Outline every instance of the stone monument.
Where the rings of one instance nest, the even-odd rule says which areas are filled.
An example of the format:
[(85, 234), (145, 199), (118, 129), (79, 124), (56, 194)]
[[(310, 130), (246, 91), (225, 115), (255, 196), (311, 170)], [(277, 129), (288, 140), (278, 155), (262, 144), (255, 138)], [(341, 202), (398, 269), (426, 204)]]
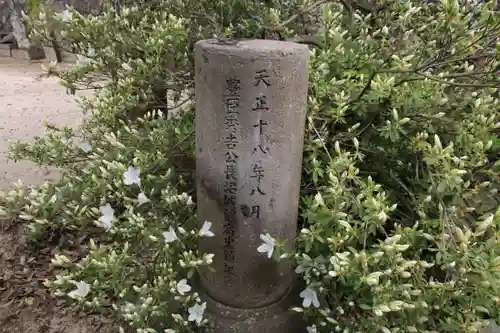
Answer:
[(292, 333), (299, 327), (289, 309), (297, 292), (289, 293), (293, 286), (294, 274), (289, 261), (272, 259), (256, 250), (262, 242), (259, 235), (268, 233), (274, 238), (286, 241), (287, 246), (293, 247), (296, 236), (304, 131), (307, 102), (309, 48), (304, 45), (288, 42), (257, 40), (214, 39), (201, 41), (196, 44), (195, 88), (196, 92), (196, 162), (198, 219), (212, 222), (215, 237), (204, 239), (199, 247), (204, 251), (215, 254), (214, 263), (215, 272), (207, 270), (201, 273), (201, 287), (207, 301), (207, 312), (216, 324), (212, 332), (251, 333)]

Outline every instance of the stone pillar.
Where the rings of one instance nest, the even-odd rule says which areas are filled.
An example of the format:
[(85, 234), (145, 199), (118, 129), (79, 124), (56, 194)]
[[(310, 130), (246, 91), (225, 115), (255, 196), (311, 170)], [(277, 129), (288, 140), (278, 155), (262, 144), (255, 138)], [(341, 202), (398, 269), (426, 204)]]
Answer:
[(196, 44), (195, 88), (196, 92), (196, 162), (198, 219), (212, 222), (215, 237), (203, 239), (199, 247), (204, 251), (215, 254), (214, 263), (215, 272), (205, 270), (201, 275), (201, 285), (208, 303), (207, 310), (217, 324), (213, 332), (243, 333), (292, 332), (297, 328), (288, 311), (291, 299), (288, 295), (292, 287), (294, 274), (290, 263), (286, 260), (276, 261), (257, 251), (261, 242), (260, 235), (267, 233), (293, 247), (296, 236), (303, 143), (307, 99), (309, 50), (306, 46), (294, 43), (265, 40), (248, 40), (242, 41), (214, 39), (201, 41)]

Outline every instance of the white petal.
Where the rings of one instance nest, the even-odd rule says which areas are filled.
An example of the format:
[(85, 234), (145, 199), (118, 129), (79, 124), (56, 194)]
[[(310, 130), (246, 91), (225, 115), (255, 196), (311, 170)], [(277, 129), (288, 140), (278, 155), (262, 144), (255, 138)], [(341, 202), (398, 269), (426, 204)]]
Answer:
[(179, 294), (183, 295), (185, 293), (190, 291), (191, 290), (191, 286), (188, 285), (186, 279), (183, 279), (179, 281), (177, 285), (177, 289), (179, 293)]
[(56, 15), (56, 19), (57, 19), (63, 22), (66, 22), (72, 19), (72, 13), (68, 10), (67, 9), (62, 12), (57, 14)]
[(210, 229), (212, 225), (212, 223), (207, 221), (205, 221), (201, 229), (200, 230), (199, 235), (202, 236), (207, 237), (211, 237), (215, 236), (214, 234)]
[(270, 247), (268, 244), (264, 243), (265, 244), (261, 244), (257, 249), (258, 252), (261, 253), (265, 253), (269, 251)]
[(124, 173), (123, 175), (124, 179), (124, 183), (125, 185), (140, 184), (140, 170), (132, 167), (129, 167)]
[(194, 321), (199, 325), (203, 319), (203, 314), (206, 307), (206, 303), (204, 303), (200, 306), (199, 304), (196, 304), (188, 309), (189, 316), (188, 317), (188, 321)]
[(68, 292), (68, 296), (72, 298), (83, 298), (87, 296), (90, 290), (90, 285), (88, 284), (84, 281), (78, 281), (80, 282), (75, 282), (76, 287), (77, 288), (69, 293)]
[(102, 224), (105, 229), (109, 229), (111, 228), (113, 223), (112, 222), (112, 218), (111, 218), (107, 216), (101, 216), (99, 219), (99, 220)]
[(114, 211), (110, 204), (108, 203), (100, 207), (100, 211), (102, 215), (98, 220), (102, 223), (105, 228), (108, 229), (112, 226), (112, 222), (114, 218)]
[(272, 237), (271, 237), (269, 233), (264, 234), (266, 235), (262, 234), (261, 233), (260, 238), (264, 243), (272, 245), (274, 248), (275, 243), (275, 239)]
[(114, 216), (114, 211), (110, 204), (108, 203), (106, 203), (106, 204), (100, 207), (100, 211), (103, 216)]
[(304, 289), (299, 295), (303, 300), (303, 304), (302, 302), (303, 307), (310, 307), (312, 303), (315, 307), (319, 307), (319, 301), (317, 297), (316, 291), (308, 287), (309, 288)]
[(316, 292), (314, 290), (313, 292), (312, 303), (314, 307), (318, 308), (320, 305), (318, 297)]
[(173, 228), (171, 226), (168, 231), (163, 233), (164, 238), (166, 243), (170, 243), (178, 239), (178, 238)]

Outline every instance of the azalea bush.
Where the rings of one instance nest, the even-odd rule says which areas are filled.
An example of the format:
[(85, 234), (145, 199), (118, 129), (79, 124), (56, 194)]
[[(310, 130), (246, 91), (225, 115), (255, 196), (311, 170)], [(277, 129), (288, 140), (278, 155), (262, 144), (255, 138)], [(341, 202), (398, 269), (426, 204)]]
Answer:
[[(205, 306), (194, 287), (199, 269), (212, 263), (214, 255), (197, 250), (199, 237), (212, 237), (211, 222), (195, 215), (194, 161), (193, 46), (200, 39), (214, 37), (279, 39), (308, 44), (311, 50), (308, 114), (305, 137), (299, 225), (296, 249), (283, 248), (283, 242), (264, 230), (258, 252), (272, 260), (293, 260), (303, 284), (300, 303), (290, 310), (302, 314), (309, 332), (479, 332), (489, 319), (500, 321), (500, 208), (498, 191), (500, 187), (500, 115), (498, 111), (500, 18), (495, 11), (496, 3), (393, 1), (214, 1), (122, 1), (120, 8), (106, 3), (102, 15), (86, 17), (71, 9), (56, 17), (62, 37), (85, 59), (66, 71), (56, 71), (68, 90), (93, 89), (95, 97), (81, 100), (82, 109), (89, 114), (80, 130), (48, 126), (48, 134), (29, 143), (13, 143), (10, 152), (12, 160), (29, 159), (39, 164), (63, 168), (61, 180), (33, 187), (17, 184), (0, 199), (1, 214), (26, 221), (32, 239), (42, 243), (55, 237), (66, 246), (52, 261), (59, 270), (54, 279), (45, 283), (53, 293), (83, 307), (114, 314), (138, 332), (192, 332), (210, 325), (204, 315)], [(43, 19), (30, 20), (34, 37), (45, 38)]]

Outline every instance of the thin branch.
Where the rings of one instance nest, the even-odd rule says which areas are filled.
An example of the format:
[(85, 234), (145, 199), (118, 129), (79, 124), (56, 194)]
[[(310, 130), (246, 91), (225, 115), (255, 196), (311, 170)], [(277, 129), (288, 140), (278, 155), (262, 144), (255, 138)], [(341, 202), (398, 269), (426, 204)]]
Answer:
[(440, 66), (457, 62), (463, 62), (471, 60), (478, 60), (484, 58), (490, 57), (494, 57), (496, 56), (496, 52), (489, 52), (487, 53), (478, 55), (470, 56), (459, 58), (446, 60), (441, 62), (437, 64), (432, 64), (419, 67), (415, 70), (420, 71), (430, 69), (430, 68)]
[(451, 82), (449, 81), (434, 77), (430, 75), (418, 72), (415, 72), (414, 74), (421, 77), (412, 77), (405, 79), (404, 79), (396, 84), (395, 86), (398, 86), (406, 82), (415, 81), (421, 80), (426, 78), (430, 80), (451, 86), (461, 87), (478, 88), (500, 88), (500, 84), (471, 84)]
[(329, 158), (330, 162), (333, 161), (332, 157), (327, 148), (324, 142), (324, 139), (323, 139), (318, 131), (315, 126), (311, 118), (309, 117), (308, 116), (308, 120), (316, 135), (321, 142), (322, 145), (326, 153)]
[(374, 78), (378, 73), (377, 71), (373, 71), (369, 78), (367, 82), (361, 91), (356, 98), (353, 99), (348, 102), (347, 105), (350, 105), (359, 101), (370, 88), (371, 86), (371, 84)]
[[(484, 30), (479, 38), (473, 41), (469, 44), (456, 52), (455, 54), (459, 54), (468, 49), (486, 37), (491, 35), (489, 33), (493, 31), (496, 31), (500, 25), (500, 23), (499, 23), (491, 29), (484, 29)], [(448, 49), (446, 48), (441, 48), (435, 56), (431, 56), (429, 60), (417, 69), (418, 70), (423, 70), (439, 65), (435, 65), (435, 64), (439, 59), (439, 54), (443, 51)], [(441, 63), (445, 63), (449, 61), (449, 58), (454, 56), (450, 54), (449, 56), (445, 57)], [(460, 59), (455, 60), (460, 62)], [(458, 39), (457, 41), (454, 42), (458, 42)]]
[[(370, 88), (373, 80), (376, 75), (380, 72), (380, 68), (386, 64), (388, 60), (389, 59), (385, 59), (378, 67), (376, 70), (371, 73), (366, 84), (357, 97), (351, 100), (346, 105), (350, 105), (359, 101)], [(379, 47), (377, 51), (379, 51), (381, 47)]]

